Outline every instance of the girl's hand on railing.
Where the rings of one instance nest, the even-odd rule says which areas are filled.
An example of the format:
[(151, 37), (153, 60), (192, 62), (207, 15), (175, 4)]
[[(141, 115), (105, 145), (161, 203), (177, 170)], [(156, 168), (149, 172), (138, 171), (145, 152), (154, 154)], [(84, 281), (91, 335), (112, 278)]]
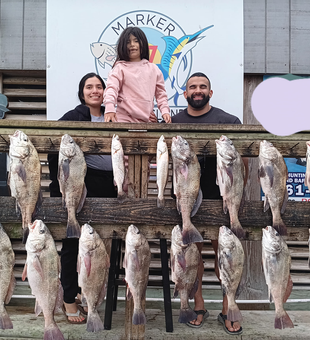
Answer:
[(104, 122), (117, 122), (116, 113), (114, 112), (108, 112), (104, 113)]

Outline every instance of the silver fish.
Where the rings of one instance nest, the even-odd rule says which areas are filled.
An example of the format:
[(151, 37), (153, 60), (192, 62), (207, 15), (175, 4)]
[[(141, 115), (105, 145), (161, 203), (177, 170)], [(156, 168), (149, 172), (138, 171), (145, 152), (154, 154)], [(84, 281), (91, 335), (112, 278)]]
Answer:
[(289, 250), (286, 243), (277, 231), (272, 226), (263, 227), (262, 248), (262, 258), (263, 266), (266, 282), (268, 286), (270, 302), (274, 300), (275, 308), (275, 320), (274, 327), (277, 329), (290, 328), (294, 327), (293, 323), (285, 310), (283, 305), (286, 301), (291, 293), (293, 284), (290, 274), (291, 258)]
[(125, 269), (125, 280), (127, 284), (127, 300), (133, 297), (134, 303), (134, 308), (132, 322), (134, 325), (145, 324), (146, 320), (145, 314), (142, 308), (142, 301), (145, 297), (149, 274), (149, 269), (151, 257), (151, 253), (147, 239), (142, 235), (137, 227), (133, 225), (129, 225), (126, 237), (125, 253), (123, 265)]
[(125, 169), (124, 154), (121, 142), (120, 141), (119, 136), (114, 134), (112, 139), (111, 150), (112, 161), (113, 171), (114, 181), (117, 187), (118, 191), (118, 196), (117, 198), (120, 203), (123, 202), (126, 197), (126, 193), (124, 192), (123, 188), (125, 181), (126, 170)]
[(172, 230), (171, 241), (171, 251), (170, 255), (171, 259), (171, 279), (175, 284), (174, 297), (180, 296), (181, 303), (179, 319), (179, 323), (185, 323), (197, 319), (197, 314), (193, 311), (189, 305), (188, 299), (192, 299), (197, 291), (198, 285), (198, 279), (197, 274), (200, 261), (200, 254), (196, 244), (192, 243), (188, 245), (184, 245), (182, 241), (182, 232), (180, 226), (176, 225)]
[(222, 135), (220, 139), (216, 139), (217, 157), (217, 184), (219, 185), (220, 193), (223, 198), (223, 208), (225, 215), (229, 210), (230, 222), (230, 229), (240, 238), (245, 238), (245, 232), (242, 227), (238, 217), (238, 213), (244, 194), (245, 166), (240, 155), (229, 138), (223, 135)]
[(263, 190), (265, 194), (264, 208), (264, 212), (267, 211), (270, 206), (272, 212), (273, 222), (273, 227), (282, 235), (287, 235), (287, 229), (281, 217), (281, 213), (284, 213), (288, 199), (288, 194), (286, 185), (286, 181), (288, 177), (288, 171), (284, 159), (278, 150), (269, 142), (264, 140), (260, 143), (258, 176)]
[(157, 143), (157, 158), (156, 162), (157, 166), (157, 186), (158, 190), (157, 207), (162, 208), (165, 206), (164, 191), (168, 180), (169, 156), (168, 149), (164, 136), (162, 135), (159, 139)]
[(8, 236), (0, 223), (0, 284), (0, 329), (12, 329), (13, 325), (11, 320), (5, 308), (4, 304), (8, 304), (10, 300), (14, 290), (16, 282), (13, 272), (15, 261), (15, 256), (14, 252), (12, 248), (11, 242)]
[(40, 188), (41, 186), (41, 166), (38, 154), (32, 143), (26, 134), (18, 130), (12, 135), (10, 135), (10, 149), (9, 147), (10, 165), (8, 184), (11, 191), (11, 195), (16, 198), (16, 210), (21, 212), (22, 217), (23, 237), (23, 243), (26, 243), (27, 237), (29, 232), (28, 228), (28, 224), (32, 222), (34, 216), (38, 210), (42, 202), (42, 197)]
[(86, 298), (88, 308), (87, 325), (87, 331), (92, 332), (96, 332), (105, 329), (98, 313), (98, 309), (104, 300), (106, 292), (106, 285), (110, 263), (108, 254), (102, 239), (94, 229), (88, 224), (84, 224), (81, 229), (81, 235), (79, 241), (78, 270), (78, 281), (82, 291), (83, 296)]
[(242, 275), (244, 263), (244, 251), (241, 242), (231, 230), (225, 226), (219, 228), (218, 247), (218, 265), (223, 293), (227, 296), (228, 304), (227, 319), (233, 322), (242, 320), (242, 316), (238, 307), (235, 301), (241, 290), (240, 282)]
[(78, 238), (80, 235), (80, 226), (76, 218), (76, 214), (80, 212), (83, 206), (87, 194), (87, 190), (85, 185), (84, 180), (86, 174), (87, 168), (83, 153), (72, 137), (67, 134), (62, 136), (59, 153), (59, 159), (58, 178), (61, 194), (62, 192), (62, 200), (64, 208), (66, 208), (68, 212), (67, 231), (67, 238)]
[(60, 269), (60, 261), (53, 238), (45, 224), (41, 220), (37, 220), (29, 225), (29, 235), (26, 244), (27, 257), (26, 262), (22, 276), (23, 281), (27, 277), (33, 294), (36, 298), (35, 313), (37, 317), (42, 311), (43, 313), (45, 321), (44, 340), (51, 340), (55, 339), (64, 340), (63, 334), (62, 334), (54, 320), (54, 313), (60, 309), (63, 303), (63, 290), (59, 279)]
[(203, 238), (191, 221), (191, 217), (195, 215), (202, 201), (202, 193), (200, 189), (200, 166), (197, 157), (190, 147), (187, 141), (180, 136), (172, 137), (172, 142), (171, 151), (173, 163), (173, 184), (176, 197), (177, 210), (182, 216), (182, 235), (184, 244), (188, 244), (198, 242), (203, 242)]

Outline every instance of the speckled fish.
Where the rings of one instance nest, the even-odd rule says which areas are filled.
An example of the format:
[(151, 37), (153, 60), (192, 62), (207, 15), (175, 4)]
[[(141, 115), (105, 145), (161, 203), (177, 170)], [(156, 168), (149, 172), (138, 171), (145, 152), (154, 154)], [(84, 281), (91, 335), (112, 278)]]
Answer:
[(58, 178), (60, 189), (62, 196), (63, 207), (67, 209), (68, 214), (67, 229), (67, 238), (78, 238), (80, 235), (80, 225), (76, 218), (76, 214), (80, 212), (83, 206), (87, 194), (87, 190), (84, 181), (87, 169), (87, 166), (84, 158), (84, 154), (71, 136), (67, 134), (62, 136), (59, 153), (58, 170)]
[(278, 150), (268, 141), (265, 140), (260, 142), (259, 159), (259, 164), (258, 177), (259, 177), (263, 192), (265, 193), (264, 212), (270, 207), (271, 209), (273, 221), (273, 227), (282, 235), (287, 235), (287, 229), (280, 215), (284, 213), (288, 199), (288, 194), (286, 184), (288, 176), (288, 171), (284, 159)]
[(198, 287), (198, 278), (197, 276), (200, 259), (200, 254), (196, 244), (192, 243), (188, 245), (184, 245), (182, 241), (182, 232), (180, 226), (176, 225), (172, 230), (171, 241), (171, 251), (170, 255), (171, 259), (171, 279), (175, 284), (174, 297), (180, 296), (181, 303), (179, 319), (179, 323), (185, 323), (197, 319), (197, 314), (193, 311), (189, 305), (188, 299), (193, 299)]
[(10, 149), (9, 147), (10, 165), (8, 183), (11, 191), (11, 195), (16, 198), (16, 210), (21, 212), (22, 217), (23, 239), (23, 243), (26, 243), (27, 237), (29, 232), (28, 228), (28, 224), (31, 223), (42, 202), (40, 186), (41, 169), (40, 159), (36, 150), (32, 143), (26, 134), (18, 130), (12, 135), (10, 135)]
[(272, 226), (263, 227), (262, 250), (262, 256), (263, 268), (268, 289), (270, 302), (274, 301), (275, 307), (275, 320), (274, 327), (277, 329), (292, 328), (294, 327), (293, 323), (285, 310), (283, 305), (287, 300), (291, 293), (293, 284), (290, 274), (291, 258), (288, 246), (278, 232)]
[(242, 316), (238, 307), (235, 301), (241, 290), (240, 283), (242, 275), (244, 263), (244, 251), (241, 242), (231, 230), (225, 226), (219, 228), (218, 247), (218, 266), (223, 294), (227, 296), (228, 303), (227, 320), (234, 322), (242, 320)]
[(109, 261), (109, 257), (102, 239), (94, 229), (88, 224), (84, 224), (81, 229), (81, 235), (79, 241), (78, 270), (78, 281), (82, 291), (83, 296), (86, 298), (88, 308), (87, 325), (87, 331), (91, 332), (95, 332), (105, 329), (98, 313), (98, 309), (104, 300), (106, 292), (106, 285), (110, 263)]
[(8, 236), (0, 223), (0, 329), (12, 329), (13, 325), (11, 320), (5, 308), (4, 304), (8, 304), (10, 300), (14, 290), (16, 282), (14, 277), (13, 270), (15, 262), (15, 256), (14, 252), (12, 248), (11, 242)]
[(145, 297), (149, 274), (149, 269), (151, 257), (151, 254), (148, 242), (144, 235), (140, 233), (139, 229), (135, 225), (130, 225), (126, 234), (125, 251), (123, 266), (125, 269), (125, 280), (127, 284), (127, 300), (133, 297), (134, 307), (132, 321), (133, 325), (146, 324), (146, 319), (145, 314), (142, 308), (142, 301)]
[(203, 238), (191, 221), (191, 217), (195, 215), (202, 201), (202, 193), (200, 189), (200, 166), (197, 157), (190, 147), (187, 141), (180, 136), (172, 137), (172, 142), (171, 151), (173, 163), (173, 180), (174, 192), (176, 196), (176, 203), (178, 212), (182, 214), (182, 235), (184, 244), (188, 244), (198, 242), (203, 242)]
[(123, 187), (125, 183), (125, 168), (124, 155), (123, 148), (118, 135), (113, 135), (111, 147), (112, 164), (113, 170), (114, 181), (117, 187), (118, 192), (118, 196), (117, 198), (120, 203), (123, 202), (126, 197), (126, 193), (124, 192)]
[(240, 155), (229, 138), (223, 135), (222, 135), (220, 139), (216, 139), (217, 159), (217, 183), (219, 187), (221, 196), (223, 197), (223, 208), (225, 215), (229, 210), (230, 222), (230, 228), (238, 238), (245, 238), (245, 232), (240, 223), (238, 216), (240, 205), (243, 198), (244, 192), (245, 168), (243, 161)]
[(309, 191), (310, 189), (310, 141), (307, 141), (306, 143), (307, 147), (306, 158), (306, 171), (305, 176), (304, 185), (308, 187)]
[(158, 190), (157, 207), (162, 209), (165, 205), (164, 192), (168, 179), (169, 157), (168, 149), (164, 136), (162, 135), (159, 139), (157, 143), (157, 160), (156, 158), (157, 172), (156, 176), (157, 178), (157, 186)]
[(60, 269), (60, 261), (53, 238), (45, 224), (40, 220), (35, 220), (29, 227), (29, 235), (26, 244), (27, 257), (26, 262), (22, 276), (23, 281), (27, 277), (33, 294), (36, 298), (35, 313), (37, 317), (42, 311), (45, 321), (44, 340), (65, 340), (54, 319), (54, 313), (61, 309), (63, 302), (63, 290), (59, 279)]

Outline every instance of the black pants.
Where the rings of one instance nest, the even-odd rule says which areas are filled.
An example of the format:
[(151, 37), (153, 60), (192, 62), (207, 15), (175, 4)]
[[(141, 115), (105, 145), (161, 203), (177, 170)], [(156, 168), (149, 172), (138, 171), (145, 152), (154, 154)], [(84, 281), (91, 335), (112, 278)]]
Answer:
[[(74, 303), (76, 295), (81, 292), (78, 283), (77, 262), (79, 239), (75, 238), (71, 238), (67, 239), (63, 239), (61, 254), (61, 281), (64, 292), (64, 303)], [(87, 173), (85, 178), (85, 182), (87, 190), (87, 197), (117, 197), (117, 193), (113, 181), (113, 171), (104, 171), (87, 168)]]

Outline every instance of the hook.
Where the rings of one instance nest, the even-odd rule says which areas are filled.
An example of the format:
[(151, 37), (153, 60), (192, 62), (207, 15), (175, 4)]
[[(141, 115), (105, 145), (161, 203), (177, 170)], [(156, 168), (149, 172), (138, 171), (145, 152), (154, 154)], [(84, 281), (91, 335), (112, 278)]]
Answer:
[(299, 141), (298, 143), (294, 145), (294, 146), (290, 148), (291, 150), (299, 144)]
[(249, 150), (254, 143), (253, 141), (248, 147)]
[(204, 148), (206, 148), (210, 141), (209, 141), (205, 144)]
[(94, 140), (95, 148), (98, 149), (98, 144), (97, 146), (96, 140)]
[(49, 138), (50, 142), (54, 148), (54, 146), (55, 146), (51, 139), (52, 138)]
[(9, 147), (9, 144), (1, 134), (0, 136), (5, 142)]

